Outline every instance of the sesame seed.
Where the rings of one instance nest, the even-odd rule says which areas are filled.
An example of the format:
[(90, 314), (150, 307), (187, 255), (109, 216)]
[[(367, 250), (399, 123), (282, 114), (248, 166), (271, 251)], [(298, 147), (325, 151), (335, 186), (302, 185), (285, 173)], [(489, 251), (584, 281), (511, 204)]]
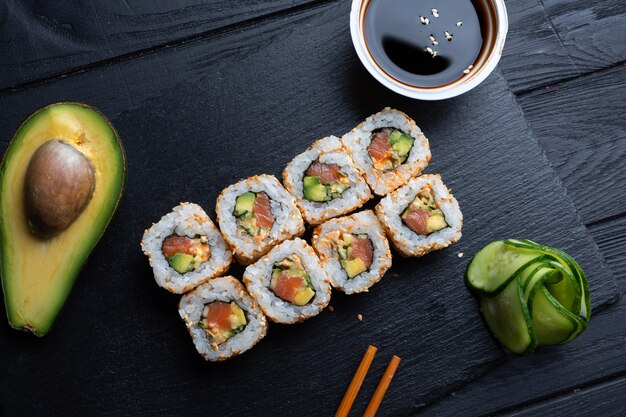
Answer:
[(425, 50), (429, 53), (430, 53), (432, 58), (436, 57), (438, 54), (438, 52), (427, 46), (426, 45)]
[(452, 34), (447, 31), (445, 31), (444, 34), (447, 40), (450, 41), (452, 40), (453, 36)]
[(433, 36), (435, 35), (430, 34), (428, 37), (428, 38), (433, 45), (437, 45), (439, 44), (435, 37)]
[(420, 17), (420, 22), (424, 25), (428, 25), (429, 23), (429, 19), (425, 17), (421, 16)]
[(465, 69), (463, 72), (465, 74), (467, 74), (471, 71), (469, 69)]
[(462, 21), (459, 20), (456, 24), (457, 27), (463, 26), (461, 25), (463, 24)]
[(328, 308), (329, 311), (334, 312), (334, 310), (333, 306), (329, 305)]
[(464, 255), (464, 253), (461, 252), (456, 255), (460, 258), (462, 258)]
[(359, 321), (363, 321), (363, 317), (362, 314), (358, 314), (357, 317), (357, 318)]
[(439, 13), (438, 13), (437, 9), (433, 8), (431, 10), (432, 15), (437, 18), (439, 17)]

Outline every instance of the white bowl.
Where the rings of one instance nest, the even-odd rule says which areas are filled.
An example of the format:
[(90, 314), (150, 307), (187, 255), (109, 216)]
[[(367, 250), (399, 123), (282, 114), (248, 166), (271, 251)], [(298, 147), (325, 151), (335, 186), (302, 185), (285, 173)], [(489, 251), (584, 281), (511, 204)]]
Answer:
[(495, 68), (501, 57), (508, 28), (508, 19), (504, 0), (491, 0), (494, 6), (497, 20), (496, 27), (496, 35), (494, 44), (485, 60), (468, 74), (453, 82), (440, 87), (420, 87), (408, 85), (397, 80), (385, 72), (375, 61), (366, 45), (363, 27), (364, 15), (370, 0), (353, 0), (350, 18), (350, 25), (352, 41), (360, 60), (371, 75), (386, 87), (402, 95), (412, 98), (423, 100), (439, 100), (454, 97), (469, 91), (481, 83)]

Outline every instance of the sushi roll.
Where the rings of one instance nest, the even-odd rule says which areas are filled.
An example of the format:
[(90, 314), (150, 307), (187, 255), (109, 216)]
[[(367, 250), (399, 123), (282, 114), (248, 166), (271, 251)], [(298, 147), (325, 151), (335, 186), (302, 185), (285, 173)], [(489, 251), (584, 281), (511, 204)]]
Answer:
[(267, 321), (262, 312), (240, 282), (232, 276), (227, 276), (214, 279), (200, 286), (183, 296), (179, 304), (179, 314), (184, 321), (198, 352), (208, 361), (222, 361), (247, 351), (266, 335)]
[(266, 255), (254, 264), (247, 267), (243, 276), (243, 280), (252, 297), (256, 300), (263, 311), (273, 322), (288, 324), (302, 321), (318, 314), (329, 304), (331, 293), (331, 287), (320, 261), (314, 251), (304, 240), (297, 238), (293, 240), (286, 241), (275, 247)]
[(376, 214), (387, 235), (397, 250), (404, 256), (421, 256), (431, 251), (447, 247), (461, 238), (461, 233), (463, 218), (457, 201), (442, 181), (440, 175), (424, 175), (411, 180), (408, 184), (400, 188), (382, 199), (376, 207)]
[(369, 209), (352, 215), (330, 220), (317, 227), (313, 233), (312, 243), (322, 262), (332, 286), (348, 294), (364, 292), (380, 280), (387, 270), (391, 267), (392, 259), (387, 239), (381, 226), (374, 212)]
[(304, 152), (296, 156), (288, 165), (283, 172), (283, 181), (287, 190), (294, 196), (306, 222), (313, 225), (319, 224), (330, 218), (345, 214), (360, 207), (373, 196), (361, 174), (337, 137), (330, 136), (315, 142)]
[(142, 250), (146, 254), (153, 269), (154, 277), (158, 285), (173, 293), (184, 293), (205, 282), (226, 272), (232, 261), (232, 254), (220, 232), (202, 208), (196, 204), (188, 203), (182, 203), (145, 231), (141, 244)]
[(357, 166), (363, 171), (366, 181), (376, 195), (382, 196), (407, 183), (410, 179), (419, 175), (428, 164), (431, 157), (429, 143), (427, 139), (412, 119), (402, 112), (387, 107), (380, 112), (369, 117), (350, 132), (342, 136), (342, 142), (354, 160)]
[(292, 196), (285, 189), (275, 177), (270, 175), (257, 175), (241, 181), (226, 188), (218, 197), (216, 210), (218, 222), (225, 239), (232, 249), (237, 260), (242, 264), (247, 265), (255, 261), (277, 244), (285, 240), (301, 235), (304, 231), (304, 222)]

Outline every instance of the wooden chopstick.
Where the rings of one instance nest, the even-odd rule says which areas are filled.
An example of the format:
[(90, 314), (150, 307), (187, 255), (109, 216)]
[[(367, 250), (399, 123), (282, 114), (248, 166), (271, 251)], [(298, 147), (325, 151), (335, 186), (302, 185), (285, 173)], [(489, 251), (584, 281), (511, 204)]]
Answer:
[(367, 407), (363, 417), (374, 417), (390, 384), (398, 367), (400, 360), (398, 356), (394, 355), (388, 365)]
[(348, 414), (359, 391), (365, 377), (376, 353), (377, 349), (376, 347), (369, 345), (353, 378), (345, 394), (335, 415), (335, 417), (346, 417)]

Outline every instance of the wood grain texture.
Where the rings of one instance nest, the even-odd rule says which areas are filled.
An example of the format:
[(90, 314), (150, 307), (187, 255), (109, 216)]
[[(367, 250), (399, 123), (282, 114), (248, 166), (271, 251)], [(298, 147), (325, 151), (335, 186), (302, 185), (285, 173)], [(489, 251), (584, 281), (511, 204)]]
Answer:
[[(624, 373), (623, 347), (626, 342), (626, 301), (622, 297), (620, 301), (592, 317), (591, 321), (586, 331), (576, 340), (568, 345), (550, 348), (543, 347), (530, 357), (514, 359), (485, 376), (442, 398), (431, 407), (424, 409), (420, 415), (429, 416), (452, 415), (474, 416), (498, 413), (504, 410), (505, 414), (539, 401), (565, 394), (594, 383), (599, 380), (610, 380), (613, 376)], [(621, 392), (621, 403), (625, 395)], [(622, 281), (622, 289), (626, 282)]]
[[(249, 0), (242, 2), (227, 0), (204, 2), (196, 0), (155, 1), (121, 0), (102, 2), (90, 0), (69, 5), (57, 2), (15, 1), (0, 2), (0, 34), (11, 41), (0, 44), (0, 88), (7, 88), (79, 70), (83, 67), (99, 63), (106, 64), (113, 58), (173, 45), (198, 36), (204, 36), (217, 29), (296, 7), (319, 3), (319, 0), (273, 0), (269, 1)], [(623, 2), (614, 0), (593, 2), (556, 0), (544, 2), (540, 0), (507, 0), (510, 23), (508, 38), (501, 65), (513, 91), (524, 91), (548, 84), (608, 65), (625, 58), (623, 38), (625, 25), (619, 18), (624, 12)]]
[(499, 66), (506, 77), (510, 87), (515, 93), (530, 90), (556, 82), (561, 79), (581, 75), (559, 38), (547, 16), (541, 0), (507, 0), (506, 4), (509, 20), (509, 29), (503, 54)]
[[(496, 71), (480, 88), (453, 100), (435, 103), (411, 101), (387, 91), (366, 73), (352, 49), (347, 22), (349, 2), (339, 2), (182, 45), (112, 66), (97, 68), (25, 91), (0, 95), (0, 136), (8, 139), (21, 120), (37, 108), (60, 99), (90, 102), (111, 118), (124, 143), (128, 160), (127, 192), (110, 227), (87, 264), (55, 328), (46, 338), (37, 340), (9, 329), (6, 325), (0, 327), (1, 402), (7, 415), (108, 415), (203, 414), (210, 409), (226, 410), (230, 416), (307, 414), (328, 416), (335, 410), (367, 344), (379, 346), (379, 359), (399, 355), (403, 359), (379, 415), (407, 415), (501, 364), (518, 364), (520, 360), (505, 355), (485, 330), (475, 300), (463, 283), (463, 274), (470, 257), (491, 240), (507, 237), (526, 237), (564, 249), (578, 259), (590, 276), (593, 307), (597, 310), (615, 299), (617, 289), (566, 193), (529, 128), (501, 73)], [(178, 298), (157, 287), (138, 244), (144, 229), (182, 200), (198, 201), (213, 217), (215, 199), (222, 188), (240, 178), (264, 172), (278, 174), (289, 160), (318, 137), (346, 132), (366, 116), (389, 104), (412, 115), (430, 138), (434, 157), (428, 172), (440, 172), (460, 202), (466, 220), (463, 239), (453, 247), (416, 260), (394, 259), (394, 266), (383, 281), (366, 294), (355, 296), (332, 295), (333, 309), (299, 326), (271, 326), (267, 337), (249, 353), (223, 364), (207, 364), (197, 355), (176, 310)], [(361, 414), (387, 361), (376, 360), (354, 407)], [(551, 350), (553, 366), (574, 373), (583, 371), (562, 349)], [(593, 339), (589, 350), (606, 354), (592, 331), (564, 349), (571, 349)], [(527, 367), (517, 377), (536, 386), (544, 386), (543, 377)]]
[(529, 122), (579, 210), (584, 221), (588, 224), (626, 211), (626, 163), (626, 102), (626, 67), (619, 66), (544, 89), (537, 90), (518, 98)]
[(0, 37), (11, 42), (0, 42), (0, 88), (14, 87), (22, 83), (73, 71), (94, 63), (158, 46), (162, 47), (227, 26), (310, 2), (305, 0), (247, 0), (243, 1), (221, 0), (208, 2), (197, 0), (112, 0), (104, 2), (89, 0), (77, 2), (42, 2), (34, 0), (7, 0), (0, 3)]
[(626, 59), (626, 21), (624, 17), (626, 13), (626, 2), (611, 0), (542, 0), (546, 13), (558, 34), (560, 39), (577, 67), (582, 73), (592, 71), (622, 62)]
[[(603, 221), (590, 225), (589, 230), (591, 235), (598, 246), (610, 269), (614, 277), (626, 283), (626, 257), (625, 253), (626, 243), (626, 216), (619, 217)], [(622, 288), (626, 290), (626, 285)]]
[(626, 377), (618, 377), (620, 378), (596, 385), (589, 388), (581, 389), (575, 389), (570, 393), (564, 395), (521, 410), (516, 412), (509, 413), (508, 415), (518, 417), (548, 415), (556, 417), (577, 415), (586, 416), (620, 417), (626, 415), (626, 402), (624, 401), (626, 390)]
[[(585, 334), (570, 346), (552, 348), (553, 352), (538, 351), (533, 358), (517, 360), (517, 365), (511, 362), (495, 372), (477, 380), (442, 399), (430, 408), (423, 411), (423, 415), (478, 415), (487, 414), (498, 415), (504, 411), (504, 415), (549, 415), (553, 416), (584, 415), (623, 415), (622, 407), (626, 402), (623, 374), (626, 370), (626, 365), (623, 360), (623, 347), (625, 343), (626, 301), (622, 295), (626, 290), (626, 258), (623, 253), (626, 246), (626, 216), (592, 224), (589, 229), (614, 276), (618, 281), (622, 298), (614, 305), (594, 316)], [(542, 379), (543, 383), (538, 386), (522, 382), (532, 381), (534, 377)], [(566, 367), (552, 364), (556, 357), (568, 363)], [(612, 381), (616, 374), (619, 380)]]

